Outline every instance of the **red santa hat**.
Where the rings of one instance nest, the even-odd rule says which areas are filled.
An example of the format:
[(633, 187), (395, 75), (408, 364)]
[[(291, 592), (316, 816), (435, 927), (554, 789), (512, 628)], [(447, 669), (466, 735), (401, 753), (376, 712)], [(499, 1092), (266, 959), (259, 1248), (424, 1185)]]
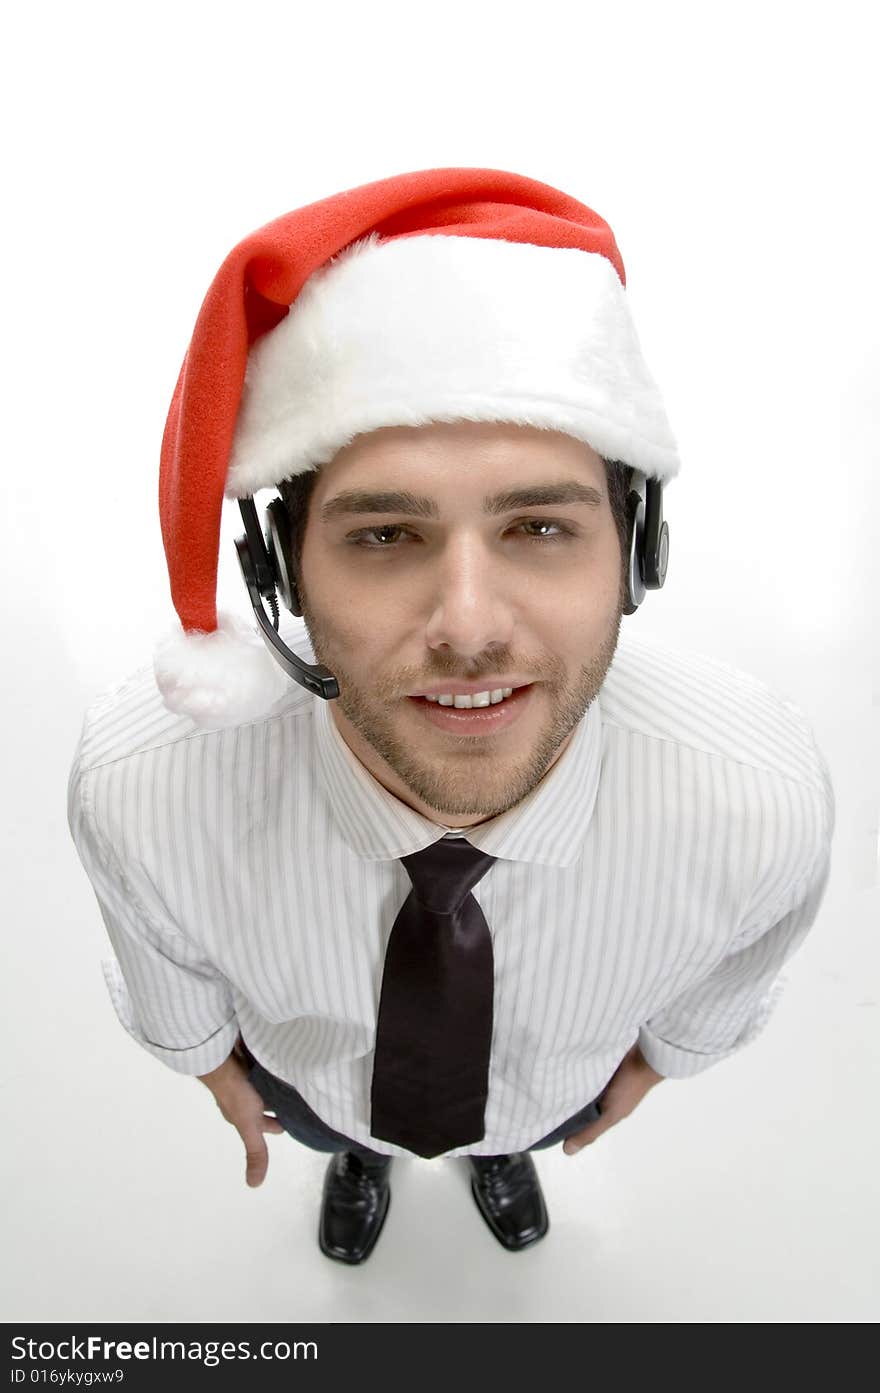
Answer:
[(204, 299), (171, 402), (160, 456), (160, 516), (173, 602), (179, 621), (155, 654), (155, 675), (167, 707), (213, 726), (256, 718), (286, 691), (290, 681), (268, 653), (254, 624), (216, 610), (216, 586), (222, 504), (324, 464), (357, 435), (384, 427), (461, 420), (515, 423), (563, 431), (602, 454), (664, 481), (679, 472), (678, 454), (658, 389), (645, 364), (627, 303), (624, 266), (610, 227), (596, 212), (551, 186), (520, 175), (481, 168), (443, 168), (409, 173), (360, 186), (283, 215), (240, 241), (224, 261)]

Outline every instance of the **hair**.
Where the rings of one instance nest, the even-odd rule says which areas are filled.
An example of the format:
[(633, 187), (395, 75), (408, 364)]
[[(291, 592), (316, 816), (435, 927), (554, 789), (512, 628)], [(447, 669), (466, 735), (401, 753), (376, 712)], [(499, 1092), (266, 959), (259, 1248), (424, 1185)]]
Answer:
[[(294, 566), (298, 575), (300, 568), (301, 554), (311, 495), (317, 479), (317, 471), (310, 469), (278, 484), (280, 495), (287, 509), (291, 525), (291, 540)], [(626, 503), (633, 472), (630, 466), (603, 458), (609, 501), (620, 544), (623, 568), (628, 564), (627, 542), (628, 524)]]

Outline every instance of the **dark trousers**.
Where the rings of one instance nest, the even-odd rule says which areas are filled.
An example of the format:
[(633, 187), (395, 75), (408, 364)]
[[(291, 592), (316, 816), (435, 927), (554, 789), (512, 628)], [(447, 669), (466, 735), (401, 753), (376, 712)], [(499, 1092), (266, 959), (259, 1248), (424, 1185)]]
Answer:
[[(285, 1130), (298, 1141), (312, 1149), (324, 1152), (351, 1151), (358, 1155), (370, 1158), (380, 1155), (332, 1129), (317, 1116), (295, 1088), (279, 1079), (259, 1064), (240, 1038), (235, 1050), (249, 1067), (248, 1080), (263, 1098), (267, 1111), (272, 1111)], [(546, 1148), (559, 1143), (601, 1115), (597, 1100), (593, 1100), (577, 1113), (527, 1149), (531, 1151)]]

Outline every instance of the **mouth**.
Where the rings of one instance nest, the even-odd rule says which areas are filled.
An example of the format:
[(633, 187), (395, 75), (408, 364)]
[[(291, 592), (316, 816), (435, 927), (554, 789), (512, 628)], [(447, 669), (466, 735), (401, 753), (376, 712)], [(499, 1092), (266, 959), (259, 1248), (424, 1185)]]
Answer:
[(445, 687), (438, 683), (426, 691), (408, 694), (414, 698), (419, 697), (449, 707), (461, 709), (481, 708), (490, 705), (494, 705), (511, 696), (513, 692), (532, 684), (527, 681), (520, 682), (496, 677), (482, 680), (484, 682), (451, 682)]
[(420, 711), (426, 721), (438, 729), (461, 735), (482, 735), (493, 734), (506, 728), (521, 716), (532, 700), (535, 684), (530, 683), (518, 687), (495, 689), (474, 694), (409, 696), (407, 700)]

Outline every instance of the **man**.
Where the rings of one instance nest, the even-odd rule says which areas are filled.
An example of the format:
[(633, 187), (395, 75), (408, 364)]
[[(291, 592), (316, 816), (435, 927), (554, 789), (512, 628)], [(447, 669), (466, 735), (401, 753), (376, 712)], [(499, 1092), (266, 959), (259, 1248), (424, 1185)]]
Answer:
[[(175, 1070), (200, 1077), (246, 1145), (248, 1184), (261, 1184), (269, 1162), (263, 1133), (282, 1131), (330, 1153), (318, 1232), (322, 1252), (348, 1264), (368, 1258), (386, 1221), (393, 1156), (468, 1157), (474, 1199), (494, 1238), (514, 1252), (547, 1233), (548, 1214), (530, 1152), (562, 1141), (570, 1155), (625, 1118), (663, 1077), (689, 1077), (741, 1048), (767, 1020), (778, 975), (816, 917), (828, 878), (834, 803), (827, 770), (802, 714), (750, 678), (719, 663), (619, 639), (621, 623), (665, 571), (665, 534), (657, 530), (656, 489), (678, 471), (676, 448), (626, 309), (621, 260), (608, 225), (586, 206), (533, 180), (489, 170), (431, 170), (379, 182), (284, 216), (235, 248), (208, 291), (172, 403), (163, 446), (159, 510), (179, 628), (146, 670), (98, 699), (87, 715), (70, 780), (69, 822), (117, 953), (104, 969), (121, 1021), (140, 1044)], [(265, 644), (214, 607), (220, 500), (238, 497), (247, 529), (238, 554)], [(260, 606), (278, 591), (309, 636), (280, 633)], [(247, 500), (270, 485), (282, 492), (270, 507), (267, 552)], [(651, 481), (652, 549), (640, 481)]]

